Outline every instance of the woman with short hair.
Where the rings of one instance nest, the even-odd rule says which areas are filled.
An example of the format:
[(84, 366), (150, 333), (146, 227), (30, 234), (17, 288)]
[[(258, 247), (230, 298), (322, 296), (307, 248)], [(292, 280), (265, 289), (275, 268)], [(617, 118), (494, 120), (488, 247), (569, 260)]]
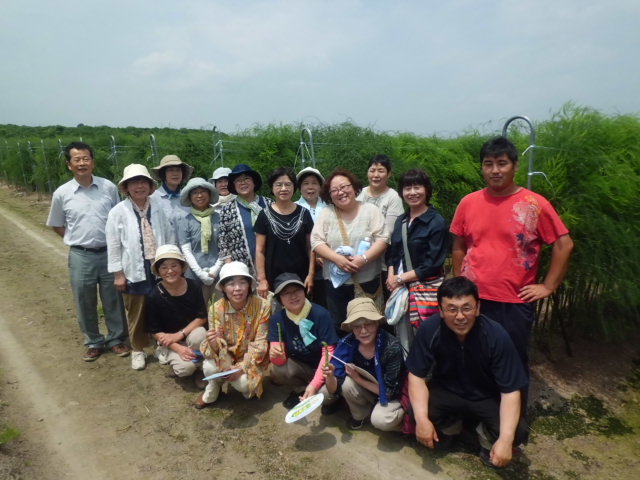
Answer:
[[(360, 202), (355, 198), (361, 189), (361, 182), (351, 171), (337, 168), (327, 179), (323, 188), (323, 197), (330, 205), (322, 211), (312, 231), (311, 238), (311, 245), (314, 252), (325, 259), (323, 270), (327, 295), (327, 306), (336, 323), (336, 331), (345, 317), (347, 304), (356, 294), (374, 296), (377, 302), (382, 303), (382, 288), (380, 277), (383, 253), (387, 247), (388, 234), (385, 228), (384, 218), (378, 208), (373, 205)], [(362, 253), (356, 255), (358, 248), (362, 241), (369, 244)]]
[(297, 274), (303, 281), (308, 292), (313, 288), (313, 281), (315, 270), (314, 260), (310, 250), (310, 236), (313, 226), (313, 221), (309, 211), (293, 202), (292, 198), (297, 188), (297, 183), (293, 170), (289, 168), (280, 167), (275, 169), (267, 179), (276, 201), (264, 208), (259, 214), (254, 227), (256, 238), (256, 259), (258, 286), (258, 294), (265, 298), (273, 287), (276, 277), (282, 273), (288, 272)]
[(397, 219), (391, 237), (391, 250), (388, 271), (387, 288), (392, 292), (403, 285), (415, 291), (410, 295), (408, 314), (395, 325), (396, 333), (407, 355), (413, 341), (415, 331), (422, 322), (438, 311), (437, 296), (437, 289), (444, 279), (444, 263), (449, 251), (449, 238), (447, 222), (434, 206), (429, 203), (433, 190), (430, 178), (424, 170), (412, 169), (404, 173), (399, 180), (398, 190), (409, 207), (409, 212), (402, 215)]

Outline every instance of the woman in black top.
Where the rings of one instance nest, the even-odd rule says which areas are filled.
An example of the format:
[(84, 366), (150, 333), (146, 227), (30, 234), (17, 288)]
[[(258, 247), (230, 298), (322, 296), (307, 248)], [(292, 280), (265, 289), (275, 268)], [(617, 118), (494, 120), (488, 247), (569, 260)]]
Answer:
[(254, 230), (256, 234), (256, 257), (257, 277), (259, 282), (257, 290), (259, 295), (265, 298), (274, 285), (276, 279), (282, 272), (295, 273), (304, 283), (308, 294), (313, 287), (314, 267), (314, 261), (310, 247), (310, 236), (313, 225), (313, 221), (308, 210), (293, 202), (292, 198), (297, 188), (297, 182), (294, 172), (289, 168), (276, 168), (267, 179), (276, 201), (261, 211), (254, 226)]
[[(397, 219), (391, 237), (391, 251), (388, 269), (387, 287), (391, 292), (404, 285), (411, 290), (415, 289), (426, 293), (417, 301), (410, 295), (409, 314), (396, 325), (396, 334), (407, 353), (414, 337), (415, 329), (432, 314), (437, 312), (436, 292), (439, 285), (444, 279), (444, 264), (449, 248), (447, 223), (440, 213), (429, 203), (432, 192), (432, 184), (427, 173), (419, 169), (411, 169), (403, 174), (399, 180), (398, 191), (409, 208), (409, 212), (402, 215)], [(403, 238), (403, 229), (406, 229), (407, 247), (410, 259), (406, 259)]]
[(147, 330), (158, 343), (156, 355), (161, 364), (170, 364), (178, 378), (195, 374), (199, 365), (198, 348), (206, 336), (207, 313), (200, 287), (194, 280), (185, 278), (186, 262), (178, 247), (174, 245), (162, 245), (157, 250), (152, 269), (153, 273), (162, 279), (148, 295), (145, 314)]

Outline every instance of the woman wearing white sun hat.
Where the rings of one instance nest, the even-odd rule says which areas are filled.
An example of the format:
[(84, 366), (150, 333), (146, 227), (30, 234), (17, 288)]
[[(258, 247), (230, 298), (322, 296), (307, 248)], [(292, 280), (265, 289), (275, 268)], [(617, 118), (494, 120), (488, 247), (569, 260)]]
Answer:
[(271, 308), (271, 303), (255, 294), (256, 282), (249, 272), (248, 268), (243, 262), (233, 261), (222, 266), (219, 280), (216, 286), (225, 296), (211, 306), (209, 312), (209, 329), (206, 340), (202, 342), (200, 349), (204, 356), (203, 371), (206, 376), (225, 371), (238, 369), (230, 375), (210, 380), (205, 390), (196, 400), (194, 406), (198, 409), (203, 408), (217, 400), (221, 390), (226, 392), (229, 384), (246, 398), (263, 395), (263, 379), (267, 372), (269, 364), (267, 335)]
[(156, 249), (158, 245), (175, 243), (175, 232), (158, 200), (150, 197), (156, 186), (146, 167), (140, 164), (131, 164), (124, 168), (123, 177), (118, 186), (126, 198), (115, 206), (109, 213), (106, 225), (106, 234), (108, 257), (108, 271), (114, 273), (116, 289), (122, 292), (126, 311), (132, 352), (132, 369), (143, 370), (146, 363), (144, 349), (151, 342), (144, 328), (144, 320), (145, 298), (155, 284), (155, 278), (151, 270), (151, 263), (155, 257)]

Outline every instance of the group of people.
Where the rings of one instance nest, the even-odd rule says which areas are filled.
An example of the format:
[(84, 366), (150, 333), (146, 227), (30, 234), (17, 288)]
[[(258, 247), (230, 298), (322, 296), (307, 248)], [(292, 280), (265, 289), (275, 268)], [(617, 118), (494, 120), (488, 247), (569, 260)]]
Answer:
[[(159, 363), (170, 365), (176, 377), (192, 377), (203, 390), (193, 404), (198, 410), (212, 404), (230, 386), (247, 398), (262, 395), (265, 378), (293, 389), (283, 403), (288, 408), (318, 393), (324, 393), (322, 414), (331, 414), (346, 405), (350, 413), (348, 426), (356, 430), (368, 422), (380, 430), (409, 432), (429, 448), (446, 448), (470, 421), (477, 430), (483, 461), (498, 468), (509, 464), (515, 447), (527, 441), (526, 402), (529, 379), (527, 350), (537, 302), (556, 291), (566, 274), (573, 245), (567, 229), (547, 199), (514, 183), (519, 160), (515, 146), (503, 136), (486, 141), (479, 155), (486, 188), (463, 197), (450, 225), (430, 202), (433, 189), (430, 177), (422, 169), (411, 169), (399, 176), (397, 192), (389, 186), (393, 163), (386, 155), (373, 156), (367, 168), (368, 186), (364, 187), (355, 174), (339, 167), (325, 178), (317, 168), (275, 168), (266, 181), (274, 198), (259, 195), (263, 177), (247, 164), (216, 169), (210, 179), (191, 177), (194, 169), (175, 155), (167, 155), (150, 171), (142, 164), (127, 165), (118, 186), (93, 174), (95, 163), (92, 147), (79, 141), (65, 148), (66, 163), (74, 178), (55, 191), (47, 222), (68, 244), (71, 287), (86, 348), (83, 360), (94, 361), (107, 351), (130, 357), (133, 370), (145, 369), (146, 349), (153, 345)], [(551, 264), (542, 283), (537, 283), (541, 245), (552, 244)], [(97, 292), (102, 302), (107, 335), (98, 328)], [(393, 327), (388, 324), (384, 305), (396, 307)], [(452, 278), (445, 278), (445, 260), (452, 253)]]

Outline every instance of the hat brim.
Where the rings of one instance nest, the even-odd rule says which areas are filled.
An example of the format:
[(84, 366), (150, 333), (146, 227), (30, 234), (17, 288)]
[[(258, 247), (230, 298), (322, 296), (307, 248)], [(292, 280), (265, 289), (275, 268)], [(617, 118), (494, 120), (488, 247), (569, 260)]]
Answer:
[(274, 291), (274, 295), (279, 295), (286, 286), (293, 284), (300, 286), (302, 289), (306, 289), (305, 285), (299, 280), (295, 279), (291, 279), (285, 281), (278, 285), (276, 289)]
[(150, 172), (153, 177), (157, 180), (162, 182), (161, 171), (166, 168), (173, 166), (180, 166), (183, 171), (183, 177), (182, 182), (186, 182), (189, 178), (190, 180), (195, 168), (181, 161), (171, 161), (160, 166), (152, 167)]
[(183, 275), (188, 268), (188, 265), (184, 258), (180, 258), (177, 253), (167, 253), (154, 260), (153, 264), (151, 266), (151, 271), (156, 277), (160, 277), (157, 266), (163, 261), (167, 259), (173, 259), (177, 260), (181, 262), (183, 267)]
[(250, 282), (251, 291), (254, 291), (256, 289), (257, 285), (256, 279), (250, 275), (239, 273), (234, 273), (223, 278), (219, 279), (215, 286), (216, 289), (222, 292), (223, 290), (223, 283), (228, 279), (235, 277), (242, 277), (247, 278)]
[(351, 332), (354, 324), (362, 320), (367, 321), (375, 321), (380, 325), (386, 322), (386, 318), (382, 315), (378, 313), (374, 312), (370, 312), (364, 311), (365, 312), (360, 312), (345, 320), (341, 325), (341, 330)]
[(254, 185), (254, 192), (257, 192), (261, 187), (263, 182), (261, 177), (259, 173), (253, 170), (241, 172), (229, 175), (228, 188), (231, 193), (237, 195), (237, 192), (234, 183), (237, 178), (242, 175), (249, 175), (253, 179)]
[(181, 205), (186, 206), (192, 206), (190, 195), (192, 191), (198, 188), (202, 188), (207, 189), (210, 193), (210, 204), (214, 204), (218, 202), (219, 198), (219, 194), (213, 185), (205, 181), (185, 186), (180, 193), (180, 201)]

